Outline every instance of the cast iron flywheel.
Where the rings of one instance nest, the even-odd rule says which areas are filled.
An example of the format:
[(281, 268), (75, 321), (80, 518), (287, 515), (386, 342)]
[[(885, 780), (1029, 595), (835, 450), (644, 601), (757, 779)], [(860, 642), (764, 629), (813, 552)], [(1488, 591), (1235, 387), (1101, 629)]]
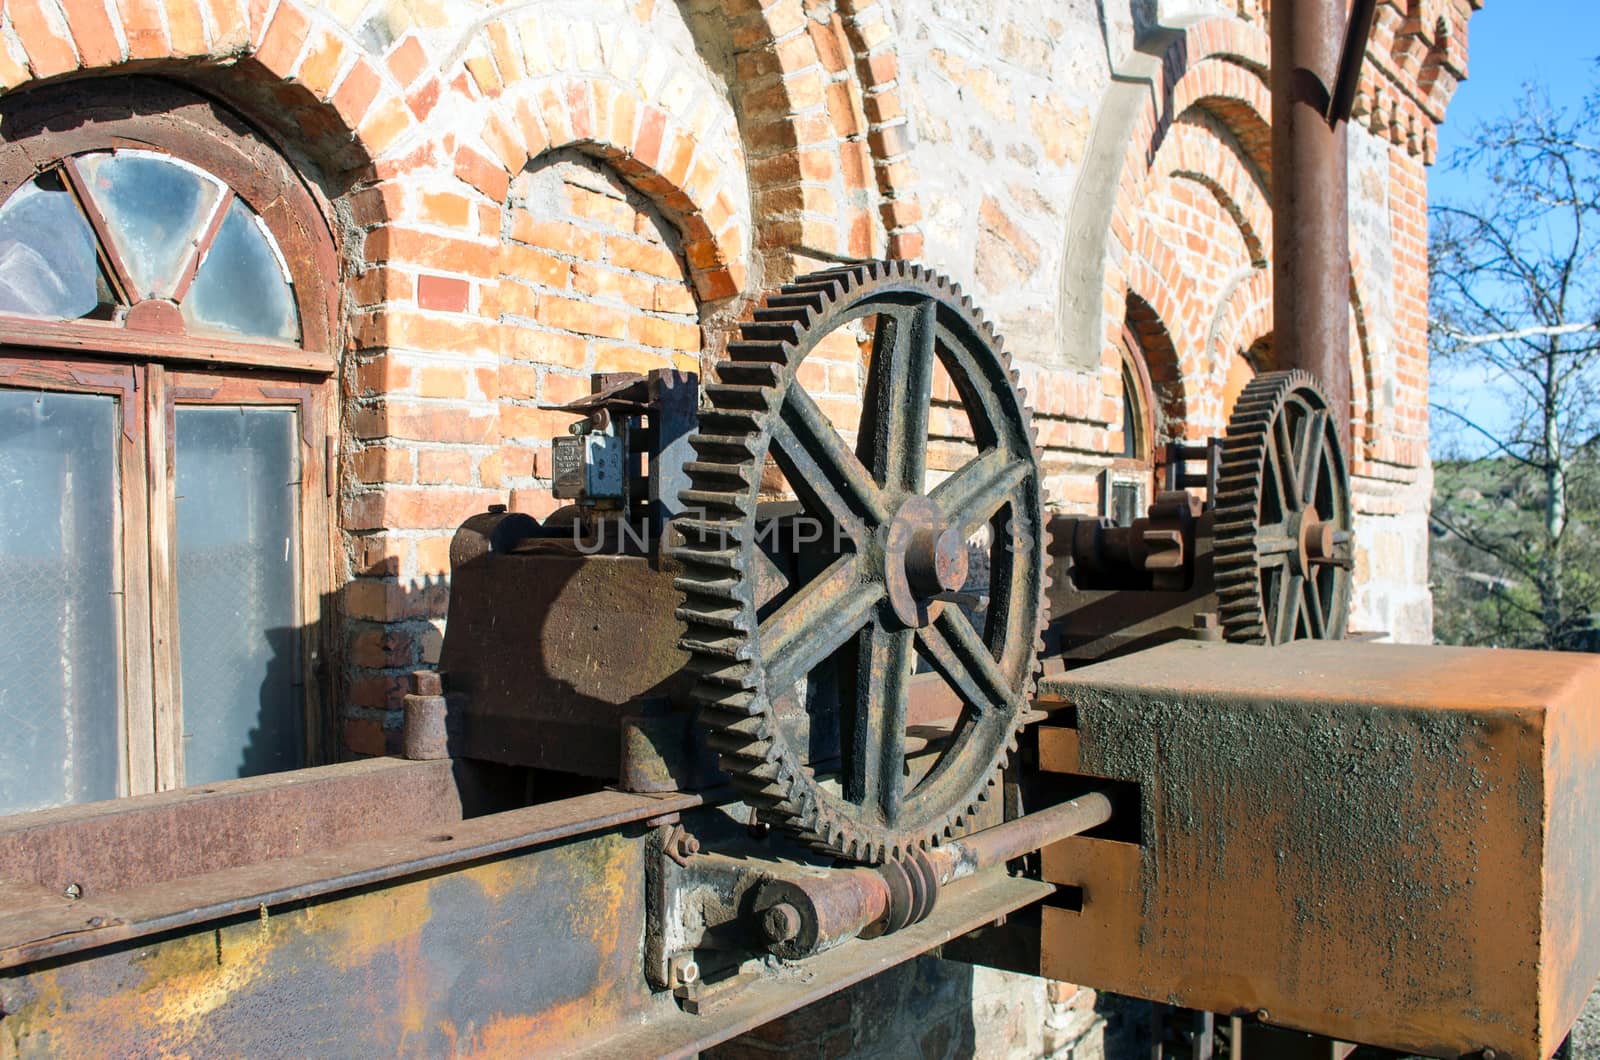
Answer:
[(1353, 556), (1351, 495), (1340, 438), (1328, 401), (1308, 373), (1296, 370), (1263, 373), (1251, 381), (1240, 395), (1228, 425), (1220, 463), (1216, 503), (1215, 569), (1221, 621), (1226, 639), (1237, 642), (1276, 644), (1302, 639), (1341, 639), (1349, 618)]
[[(706, 393), (683, 502), (690, 514), (676, 521), (687, 650), (699, 679), (695, 696), (724, 769), (762, 818), (823, 850), (855, 861), (880, 862), (938, 842), (960, 827), (996, 782), (1028, 709), (1044, 617), (1045, 549), (1039, 463), (1028, 413), (995, 333), (950, 281), (905, 262), (875, 262), (813, 273), (767, 296), (732, 341)], [(811, 572), (774, 590), (757, 506), (775, 478), (774, 464), (805, 516), (821, 523)], [(802, 364), (830, 337), (834, 373), (840, 351), (871, 347), (862, 376), (864, 399), (854, 440), (823, 411), (841, 406), (810, 394), (800, 380)], [(965, 463), (942, 478), (929, 470), (929, 423), (936, 375), (952, 384), (971, 434), (964, 450), (938, 441), (939, 453), (960, 452)], [(930, 680), (942, 681), (954, 715), (930, 745), (937, 757), (927, 771), (908, 763), (908, 701), (923, 696)]]

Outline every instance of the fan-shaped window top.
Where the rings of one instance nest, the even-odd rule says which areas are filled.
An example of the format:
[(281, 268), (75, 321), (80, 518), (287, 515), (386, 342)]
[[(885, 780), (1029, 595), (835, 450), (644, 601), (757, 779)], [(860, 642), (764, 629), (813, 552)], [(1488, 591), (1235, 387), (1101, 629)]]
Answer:
[(151, 150), (121, 149), (73, 155), (22, 186), (0, 207), (0, 313), (55, 319), (100, 319), (146, 330), (224, 335), (293, 342), (300, 338), (300, 323), (287, 263), (260, 216), (216, 177), (184, 161)]

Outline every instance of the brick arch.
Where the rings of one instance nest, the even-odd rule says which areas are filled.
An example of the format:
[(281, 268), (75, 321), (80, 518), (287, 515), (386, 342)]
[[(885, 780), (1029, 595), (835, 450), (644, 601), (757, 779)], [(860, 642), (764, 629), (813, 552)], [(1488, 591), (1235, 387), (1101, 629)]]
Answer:
[(715, 32), (721, 40), (704, 43), (731, 47), (735, 62), (728, 81), (738, 100), (741, 133), (750, 156), (752, 201), (757, 222), (757, 243), (770, 281), (783, 278), (794, 266), (790, 251), (813, 251), (827, 257), (916, 256), (922, 248), (906, 118), (899, 94), (897, 61), (892, 33), (877, 0), (840, 0), (810, 4), (762, 4), (754, 0), (721, 0), (719, 23), (696, 25), (697, 33)]
[(1371, 333), (1365, 299), (1361, 292), (1369, 282), (1367, 271), (1358, 249), (1353, 249), (1349, 290), (1353, 341), (1350, 353), (1352, 438), (1352, 474), (1377, 450), (1381, 434), (1387, 433), (1390, 426), (1386, 412), (1377, 407), (1375, 383), (1376, 369)]
[(753, 244), (745, 158), (731, 111), (721, 116), (705, 102), (716, 95), (711, 83), (677, 64), (666, 88), (655, 98), (645, 98), (635, 80), (618, 73), (655, 58), (659, 49), (634, 26), (617, 23), (604, 51), (574, 49), (556, 70), (546, 42), (569, 37), (570, 23), (542, 18), (533, 40), (531, 24), (504, 19), (475, 36), (463, 58), (481, 98), (477, 127), (457, 139), (454, 170), (495, 202), (503, 202), (509, 180), (544, 152), (573, 146), (608, 163), (632, 186), (652, 200), (679, 231), (696, 291), (704, 301), (718, 301), (741, 293), (750, 277), (746, 257)]
[(283, 0), (273, 10), (245, 0), (158, 0), (122, 12), (121, 35), (113, 30), (107, 12), (98, 5), (61, 4), (62, 24), (48, 20), (36, 2), (7, 8), (26, 63), (18, 64), (5, 49), (0, 49), (0, 90), (82, 72), (115, 72), (131, 64), (185, 59), (193, 63), (172, 71), (229, 100), (268, 125), (280, 125), (302, 147), (342, 169), (356, 169), (383, 155), (416, 131), (417, 122), (388, 63), (372, 55), (340, 25), (300, 0)]
[(1273, 279), (1271, 268), (1257, 267), (1239, 278), (1223, 301), (1212, 324), (1208, 346), (1208, 358), (1212, 375), (1226, 374), (1227, 357), (1235, 350), (1250, 350), (1263, 339), (1271, 336), (1274, 330)]
[(1133, 270), (1138, 283), (1129, 287), (1125, 295), (1124, 327), (1138, 342), (1138, 352), (1142, 355), (1157, 400), (1161, 406), (1163, 432), (1174, 439), (1185, 437), (1195, 411), (1190, 383), (1191, 373), (1187, 372), (1171, 330), (1174, 313), (1179, 312), (1179, 301), (1169, 282), (1148, 262), (1140, 257)]
[(1268, 260), (1272, 243), (1272, 216), (1270, 203), (1258, 172), (1244, 162), (1225, 140), (1210, 129), (1202, 116), (1201, 122), (1182, 121), (1174, 125), (1156, 157), (1150, 172), (1187, 180), (1200, 184), (1215, 198), (1225, 214), (1231, 218), (1244, 240), (1255, 265), (1264, 266)]
[[(1097, 349), (1099, 370), (1108, 372), (1116, 363), (1123, 321), (1107, 308), (1119, 304), (1130, 290), (1143, 209), (1152, 182), (1170, 175), (1157, 161), (1180, 116), (1198, 110), (1225, 124), (1258, 169), (1269, 145), (1270, 102), (1264, 81), (1271, 48), (1264, 31), (1229, 17), (1212, 17), (1167, 34), (1161, 52), (1133, 57), (1134, 68), (1112, 85), (1092, 133), (1083, 168), (1085, 178), (1098, 181), (1104, 192), (1076, 196), (1065, 228), (1079, 252), (1063, 271), (1058, 317), (1059, 347), (1065, 351)], [(1226, 190), (1235, 177), (1216, 173), (1212, 163), (1186, 165), (1185, 177), (1206, 176)], [(1240, 186), (1232, 201), (1240, 207), (1248, 198)], [(1266, 235), (1258, 222), (1252, 226), (1257, 238)]]

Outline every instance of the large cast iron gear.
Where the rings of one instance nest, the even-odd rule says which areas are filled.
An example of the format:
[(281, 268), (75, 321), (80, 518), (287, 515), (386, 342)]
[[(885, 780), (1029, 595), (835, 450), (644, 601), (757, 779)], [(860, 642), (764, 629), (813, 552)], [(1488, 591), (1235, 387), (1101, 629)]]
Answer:
[(1262, 373), (1242, 391), (1229, 422), (1221, 455), (1216, 501), (1214, 560), (1221, 621), (1226, 639), (1237, 642), (1275, 644), (1300, 639), (1338, 639), (1344, 637), (1349, 613), (1353, 548), (1351, 498), (1341, 441), (1327, 401), (1309, 374), (1297, 370)]
[[(953, 834), (993, 787), (1028, 711), (1045, 617), (1045, 546), (1039, 463), (1028, 412), (993, 330), (948, 280), (905, 262), (874, 262), (813, 273), (767, 296), (731, 344), (706, 392), (683, 504), (692, 513), (676, 522), (687, 649), (700, 679), (695, 696), (724, 768), (762, 818), (837, 856), (871, 864), (903, 856)], [(807, 513), (829, 524), (840, 547), (817, 561), (820, 573), (767, 602), (756, 504), (768, 460), (777, 465)], [(831, 332), (874, 321), (857, 442), (851, 446), (796, 378), (801, 363)], [(907, 706), (918, 661), (942, 678), (960, 715), (931, 771), (907, 778)], [(959, 394), (977, 444), (976, 456), (931, 488), (924, 480), (935, 360)], [(837, 755), (815, 763), (818, 719), (831, 699), (837, 726)]]

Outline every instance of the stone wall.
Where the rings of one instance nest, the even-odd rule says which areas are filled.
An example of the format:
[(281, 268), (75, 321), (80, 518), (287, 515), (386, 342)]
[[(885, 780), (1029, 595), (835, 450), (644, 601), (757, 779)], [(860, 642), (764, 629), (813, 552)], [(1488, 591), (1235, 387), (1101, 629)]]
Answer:
[[(406, 674), (436, 659), (446, 611), (449, 537), (462, 519), (496, 502), (540, 516), (551, 510), (549, 440), (567, 419), (540, 407), (576, 396), (593, 370), (710, 366), (734, 319), (762, 289), (822, 264), (873, 255), (919, 259), (955, 277), (1000, 326), (1031, 398), (1053, 506), (1091, 512), (1099, 500), (1095, 477), (1121, 449), (1124, 337), (1149, 371), (1157, 440), (1209, 437), (1225, 423), (1225, 386), (1249, 353), (1256, 367), (1271, 366), (1271, 237), (1266, 18), (1259, 0), (1137, 0), (1043, 4), (1011, 0), (553, 0), (535, 5), (463, 0), (22, 0), (0, 17), (0, 89), (68, 78), (158, 74), (212, 93), (265, 129), (302, 172), (324, 209), (340, 261), (337, 568), (329, 574), (339, 602), (334, 702), (345, 752), (394, 750)], [(1425, 172), (1448, 99), (1465, 66), (1467, 21), (1478, 0), (1382, 0), (1351, 136), (1354, 453), (1361, 544), (1355, 627), (1428, 640)], [(941, 1055), (963, 1034), (1014, 1043), (1022, 1055), (1077, 1048), (1058, 1024), (1083, 1005), (1040, 983), (954, 982), (925, 962), (867, 990), (934, 991), (969, 1022), (926, 1048)], [(841, 349), (825, 387), (845, 407), (856, 398), (851, 349)], [(852, 1047), (865, 1048), (875, 1028), (856, 1020)]]

